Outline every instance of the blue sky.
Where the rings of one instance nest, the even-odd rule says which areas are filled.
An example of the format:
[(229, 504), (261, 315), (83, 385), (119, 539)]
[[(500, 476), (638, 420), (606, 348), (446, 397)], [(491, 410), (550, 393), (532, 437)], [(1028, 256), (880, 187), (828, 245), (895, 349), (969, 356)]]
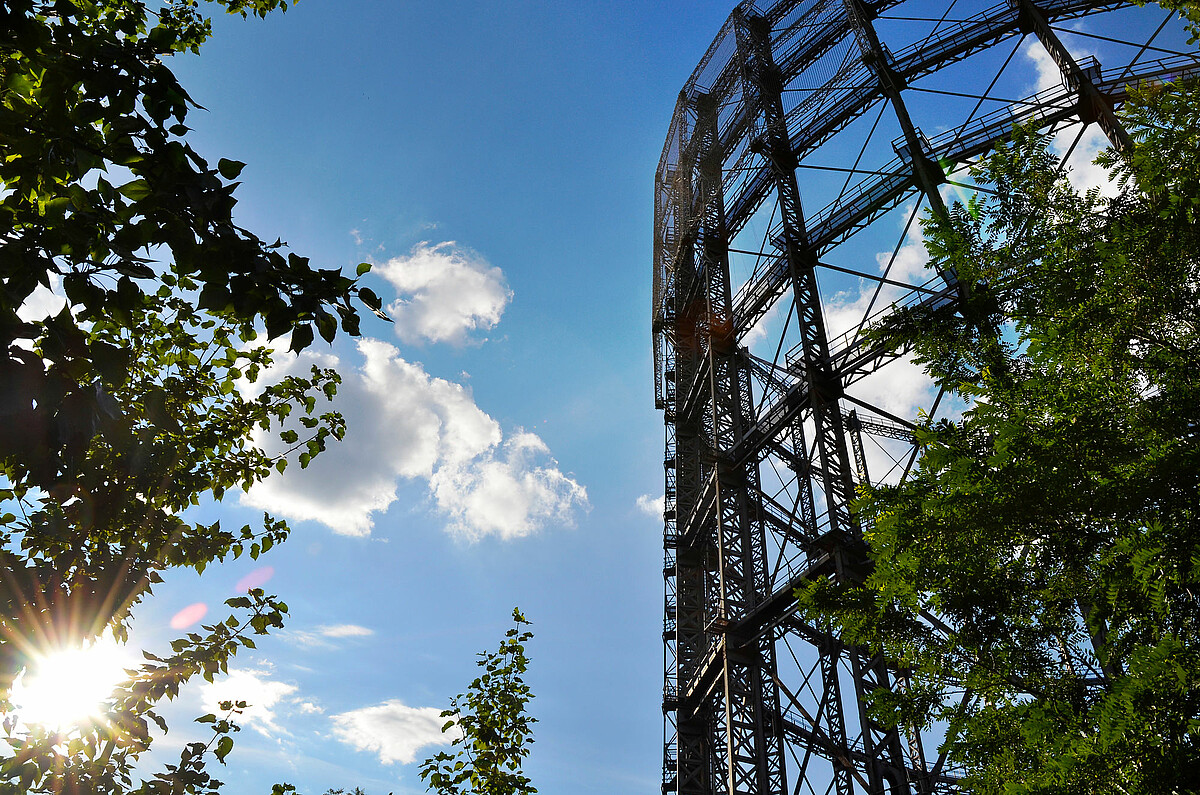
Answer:
[[(220, 602), (248, 584), (260, 584), (292, 607), (287, 627), (234, 661), (232, 675), (214, 688), (192, 687), (180, 697), (161, 756), (203, 733), (187, 722), (220, 697), (255, 703), (223, 775), (230, 795), (267, 792), (274, 781), (289, 781), (308, 794), (358, 785), (371, 794), (423, 792), (414, 763), (437, 750), (436, 713), (475, 676), (475, 653), (497, 646), (518, 604), (533, 622), (532, 712), (540, 722), (528, 772), (543, 793), (644, 793), (658, 790), (662, 748), (662, 523), (651, 502), (662, 493), (663, 418), (654, 409), (649, 327), (653, 177), (677, 93), (730, 10), (726, 2), (304, 2), (265, 20), (216, 19), (214, 36), (198, 57), (177, 57), (172, 66), (201, 109), (189, 116), (191, 144), (205, 156), (245, 160), (237, 218), (264, 239), (280, 237), (320, 268), (374, 262), (369, 281), (397, 322), (364, 321), (364, 340), (315, 345), (308, 358), (339, 367), (345, 379), (341, 405), (351, 429), (347, 442), (300, 474), (293, 469), (264, 489), (201, 510), (230, 524), (255, 523), (264, 508), (293, 520), (293, 537), (258, 561), (228, 562), (197, 576), (174, 572), (136, 615), (134, 640), (160, 650), (191, 607), (217, 619)], [(872, 387), (880, 403), (909, 416), (932, 396), (914, 368), (900, 368)], [(1045, 60), (1030, 52), (1011, 91), (1022, 96), (1046, 81)], [(885, 243), (869, 239), (846, 248), (860, 258), (890, 251), (904, 220), (901, 208)], [(909, 245), (898, 269), (918, 281), (924, 261), (919, 245)], [(828, 310), (852, 316), (864, 295), (849, 287)], [(916, 99), (913, 115), (934, 113), (938, 100)]]
[[(532, 712), (540, 721), (528, 772), (542, 792), (641, 792), (657, 790), (661, 760), (661, 521), (636, 505), (641, 494), (661, 495), (662, 419), (653, 406), (648, 320), (653, 176), (676, 94), (728, 10), (722, 3), (305, 3), (264, 20), (222, 19), (199, 57), (177, 58), (173, 68), (203, 110), (189, 116), (192, 144), (205, 156), (244, 160), (238, 220), (264, 238), (279, 236), (321, 268), (376, 262), (371, 285), (389, 304), (399, 293), (383, 275), (392, 260), (420, 313), (399, 311), (396, 326), (364, 322), (379, 377), (368, 384), (358, 371), (367, 359), (349, 339), (319, 353), (337, 358), (347, 380), (342, 397), (363, 396), (345, 410), (356, 454), (314, 463), (315, 482), (282, 484), (259, 503), (282, 515), (289, 498), (330, 504), (325, 521), (295, 521), (290, 541), (259, 560), (218, 565), (202, 577), (174, 574), (137, 616), (138, 636), (151, 645), (170, 636), (170, 619), (190, 604), (220, 605), (242, 578), (268, 565), (274, 574), (264, 587), (283, 596), (292, 610), (287, 629), (234, 662), (236, 672), (217, 694), (270, 705), (249, 719), (223, 777), (232, 794), (265, 792), (274, 781), (291, 781), (308, 793), (359, 785), (371, 793), (423, 791), (410, 758), (432, 753), (428, 708), (441, 709), (475, 677), (474, 653), (497, 646), (516, 604), (533, 620)], [(454, 497), (524, 480), (523, 501), (504, 517), (489, 517)], [(185, 742), (207, 692), (197, 687), (182, 697), (164, 750)], [(415, 435), (433, 419), (443, 446), (452, 435), (471, 436), (460, 454), (431, 451)], [(225, 522), (254, 522), (260, 511), (229, 496), (218, 512)], [(392, 489), (396, 500), (350, 528), (370, 498), (385, 500)], [(432, 490), (423, 468), (441, 473), (442, 502)], [(455, 287), (413, 275), (457, 273)]]

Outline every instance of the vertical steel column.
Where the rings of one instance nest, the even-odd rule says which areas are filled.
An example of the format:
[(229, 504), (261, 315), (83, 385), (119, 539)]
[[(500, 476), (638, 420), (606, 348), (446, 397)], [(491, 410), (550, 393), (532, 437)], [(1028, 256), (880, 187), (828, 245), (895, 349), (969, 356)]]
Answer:
[(716, 608), (709, 629), (710, 643), (717, 642), (719, 670), (712, 695), (714, 791), (738, 795), (772, 795), (785, 792), (778, 700), (774, 679), (774, 648), (771, 636), (749, 641), (725, 630), (744, 616), (767, 593), (765, 539), (758, 508), (751, 499), (759, 490), (757, 467), (754, 462), (737, 464), (729, 455), (753, 416), (749, 372), (742, 357), (737, 355), (730, 283), (722, 175), (723, 161), (719, 140), (719, 108), (714, 98), (706, 94), (697, 101), (698, 176), (702, 217), (697, 252), (701, 262), (707, 312), (708, 427), (713, 466), (712, 478), (714, 521), (708, 539), (715, 545), (715, 576), (709, 586), (710, 608)]
[[(796, 173), (798, 160), (791, 146), (782, 103), (780, 72), (772, 56), (770, 23), (755, 14), (734, 13), (746, 103), (762, 116), (762, 134), (752, 143), (769, 163), (776, 187), (786, 256), (800, 328), (803, 366), (815, 425), (820, 479), (827, 502), (830, 531), (824, 545), (834, 556), (836, 576), (848, 576), (847, 565), (862, 558), (861, 530), (849, 506), (855, 492), (847, 440), (849, 435), (840, 410), (841, 380), (831, 360), (815, 277), (816, 256), (808, 245)], [(900, 734), (872, 722), (866, 712), (867, 696), (878, 689), (892, 687), (886, 665), (882, 658), (865, 656), (861, 650), (848, 649), (864, 752), (871, 760), (866, 769), (871, 793), (883, 793), (888, 786), (893, 793), (910, 792)], [(824, 687), (832, 688), (838, 675), (836, 658), (821, 658)], [(835, 769), (835, 784), (840, 792), (852, 792), (849, 770)], [(830, 722), (844, 726), (843, 704), (830, 704)], [(908, 119), (914, 165), (922, 152), (914, 129)], [(918, 169), (917, 179), (929, 181), (930, 193), (940, 202), (932, 174)], [(908, 118), (901, 101), (902, 122)]]
[(781, 76), (771, 51), (769, 23), (760, 17), (735, 11), (738, 53), (742, 66), (745, 101), (761, 115), (763, 133), (751, 144), (769, 163), (776, 188), (783, 231), (784, 252), (795, 303), (802, 344), (802, 365), (815, 425), (819, 481), (825, 493), (831, 533), (852, 537), (859, 536), (859, 528), (849, 509), (854, 489), (839, 402), (844, 387), (831, 361), (815, 274), (816, 256), (808, 244), (795, 169), (798, 161), (791, 147), (781, 96)]
[[(838, 561), (836, 570), (844, 568), (838, 552), (846, 541), (857, 539), (860, 530), (849, 508), (853, 487), (839, 402), (842, 386), (831, 362), (815, 273), (816, 258), (807, 242), (795, 168), (798, 162), (791, 148), (781, 94), (781, 77), (772, 55), (770, 23), (758, 16), (739, 14), (735, 21), (745, 105), (762, 120), (762, 133), (752, 144), (771, 165), (783, 228), (784, 248), (802, 342), (802, 361), (816, 435), (817, 466), (810, 459), (799, 420), (793, 426), (797, 457), (806, 464), (806, 472), (798, 472), (798, 477), (809, 481), (800, 487), (800, 501), (811, 500), (811, 479), (819, 480), (825, 495), (830, 529), (829, 538)], [(818, 649), (827, 735), (845, 758), (849, 755), (839, 680), (839, 651), (830, 643)], [(833, 768), (834, 786), (839, 795), (853, 792), (850, 768), (836, 763)], [(815, 558), (822, 550), (808, 549), (809, 558)]]
[[(676, 280), (675, 267), (668, 273), (656, 265), (654, 275), (654, 303), (652, 307), (652, 327), (656, 373), (656, 403), (664, 412), (665, 425), (663, 538), (664, 544), (664, 678), (663, 701), (664, 727), (663, 792), (674, 789), (677, 778), (678, 734), (674, 719), (678, 690), (675, 680), (678, 656), (676, 649), (677, 609), (676, 562), (678, 541), (677, 518), (677, 457), (675, 423), (677, 385), (674, 327), (675, 314), (673, 290)], [(664, 232), (675, 228), (666, 222), (667, 217), (677, 218), (678, 198), (674, 190), (677, 181), (674, 171), (656, 173), (655, 190), (655, 262), (660, 263), (675, 253)]]
[(910, 162), (917, 185), (938, 217), (944, 219), (948, 217), (948, 211), (938, 189), (944, 181), (944, 175), (940, 167), (928, 157), (925, 144), (912, 121), (901, 93), (906, 86), (905, 78), (893, 67), (889, 51), (881, 43), (872, 23), (876, 12), (862, 0), (842, 0), (851, 23), (865, 63), (875, 72), (882, 93), (890, 102), (902, 131), (908, 149)]
[(862, 438), (862, 426), (856, 410), (851, 410), (846, 419), (847, 428), (850, 434), (852, 447), (856, 468), (856, 475), (859, 482), (865, 484), (869, 483), (869, 478), (866, 460), (865, 450)]
[(1133, 146), (1132, 140), (1115, 113), (1111, 101), (1095, 85), (1092, 79), (1078, 64), (1051, 27), (1044, 12), (1029, 0), (1008, 0), (1009, 6), (1017, 12), (1018, 23), (1022, 32), (1034, 34), (1058, 66), (1068, 87), (1079, 95), (1079, 117), (1086, 123), (1096, 122), (1114, 148), (1120, 151), (1130, 151)]
[[(702, 210), (693, 184), (694, 150), (690, 145), (681, 155), (673, 180), (678, 242), (674, 259), (674, 307), (675, 401), (668, 414), (673, 415), (675, 436), (675, 538), (665, 538), (666, 545), (675, 544), (675, 572), (674, 682), (667, 683), (678, 691), (679, 685), (690, 680), (697, 671), (705, 649), (706, 562), (703, 545), (685, 544), (678, 529), (698, 511), (705, 478), (702, 462), (707, 445), (704, 440), (703, 416), (687, 398), (701, 373), (704, 356), (704, 328), (707, 324), (706, 305), (696, 297), (702, 294), (695, 252)], [(664, 711), (674, 706), (676, 731), (675, 788), (680, 795), (709, 795), (708, 721), (702, 711), (676, 701), (674, 705), (664, 702)], [(691, 99), (681, 94), (679, 106), (690, 109)], [(688, 141), (690, 136), (681, 131), (679, 140)]]

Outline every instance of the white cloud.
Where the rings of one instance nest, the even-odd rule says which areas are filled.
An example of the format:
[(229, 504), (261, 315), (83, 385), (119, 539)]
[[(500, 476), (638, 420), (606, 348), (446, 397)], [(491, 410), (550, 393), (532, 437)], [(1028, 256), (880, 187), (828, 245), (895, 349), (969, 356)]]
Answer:
[(276, 723), (276, 710), (278, 705), (298, 690), (297, 686), (268, 679), (269, 671), (254, 669), (230, 669), (226, 675), (213, 682), (202, 684), (200, 688), (204, 710), (221, 716), (220, 702), (246, 701), (248, 705), (234, 720), (243, 727), (251, 728), (268, 737), (288, 734), (285, 730)]
[(638, 497), (636, 501), (637, 508), (648, 515), (662, 520), (663, 513), (665, 509), (665, 496), (652, 497), (648, 493)]
[(783, 331), (780, 324), (788, 317), (786, 309), (791, 305), (789, 300), (777, 300), (747, 332), (743, 337), (740, 344), (764, 358), (769, 358), (774, 355), (774, 347)]
[(449, 460), (434, 473), (430, 486), (440, 510), (451, 518), (450, 531), (468, 540), (477, 540), (492, 533), (506, 539), (528, 536), (549, 522), (571, 525), (574, 508), (587, 504), (586, 490), (575, 481), (558, 470), (552, 458), (545, 467), (536, 464), (550, 453), (542, 440), (532, 433), (519, 429), (501, 445), (491, 447), (470, 459)]
[(393, 258), (373, 270), (393, 284), (399, 297), (387, 307), (399, 337), (410, 344), (422, 341), (463, 344), (471, 331), (492, 329), (497, 323), (513, 295), (501, 270), (491, 265), (478, 254), (449, 241), (433, 245), (423, 242), (414, 247), (407, 256)]
[[(910, 290), (885, 283), (872, 304), (877, 284), (873, 281), (864, 281), (854, 288), (838, 292), (827, 300), (824, 308), (826, 327), (832, 345), (836, 347), (843, 342), (840, 337), (857, 329), (869, 307), (873, 315), (884, 310), (893, 302), (906, 298)], [(893, 252), (880, 252), (876, 254), (877, 272), (882, 275), (886, 271), (888, 279), (906, 284), (922, 285), (936, 274), (926, 267), (929, 257), (919, 231), (910, 232), (910, 238), (897, 251), (889, 271), (888, 264)], [(907, 208), (904, 213), (906, 219), (910, 212)]]
[(349, 624), (341, 624), (339, 625), (325, 625), (318, 627), (316, 631), (322, 636), (332, 638), (363, 637), (374, 635), (374, 630), (359, 625)]
[[(421, 364), (406, 362), (392, 345), (366, 337), (357, 341), (362, 363), (353, 371), (328, 353), (296, 356), (270, 374), (271, 379), (307, 370), (312, 363), (340, 368), (343, 377), (335, 407), (348, 419), (345, 441), (333, 444), (305, 470), (294, 465), (250, 489), (241, 502), (292, 518), (322, 522), (340, 534), (363, 536), (370, 534), (376, 513), (384, 511), (396, 500), (396, 487), (401, 480), (424, 479), (438, 511), (449, 518), (449, 531), (472, 541), (492, 533), (506, 539), (527, 535), (552, 522), (571, 525), (574, 509), (587, 505), (586, 489), (560, 471), (539, 436), (519, 429), (506, 439), (498, 423), (475, 404), (468, 388), (427, 374)], [(278, 448), (278, 443), (261, 437), (256, 441), (269, 451)]]
[(374, 630), (357, 625), (349, 624), (320, 626), (311, 631), (301, 630), (285, 630), (280, 634), (291, 642), (310, 648), (336, 648), (335, 644), (330, 642), (331, 639), (358, 638), (368, 637), (374, 635)]
[(390, 700), (381, 704), (339, 714), (332, 716), (333, 732), (337, 739), (359, 750), (376, 752), (382, 764), (409, 764), (415, 761), (417, 752), (425, 746), (447, 745), (459, 736), (456, 726), (444, 734), (441, 730), (447, 719), (442, 717), (440, 709), (433, 707), (408, 707), (398, 700)]
[(1030, 38), (1023, 49), (1023, 55), (1032, 61), (1036, 74), (1034, 91), (1040, 92), (1062, 85), (1062, 74), (1056, 63), (1041, 43), (1035, 38)]
[[(1085, 191), (1094, 187), (1099, 188), (1102, 194), (1112, 197), (1118, 193), (1118, 186), (1110, 178), (1109, 170), (1094, 163), (1096, 156), (1110, 143), (1098, 125), (1092, 124), (1084, 132), (1068, 160), (1068, 179), (1076, 189)], [(1033, 64), (1037, 75), (1035, 90), (1040, 91), (1062, 85), (1062, 75), (1058, 66), (1040, 43), (1034, 38), (1024, 48), (1023, 53)], [(1051, 143), (1051, 150), (1061, 158), (1067, 153), (1079, 132), (1079, 124), (1072, 124), (1056, 132)], [(1095, 54), (1088, 51), (1072, 52), (1077, 62)]]
[[(856, 397), (900, 417), (915, 417), (919, 407), (929, 408), (936, 394), (933, 383), (920, 366), (906, 356), (890, 362), (850, 387), (849, 391)], [(846, 341), (838, 338), (857, 329), (871, 302), (877, 283), (865, 280), (856, 287), (837, 293), (825, 305), (826, 323), (833, 347), (840, 347)], [(888, 278), (901, 283), (921, 285), (935, 275), (927, 266), (929, 256), (920, 233), (910, 233), (910, 239), (900, 246), (893, 260), (891, 251), (876, 254), (877, 271), (882, 274), (892, 260)], [(871, 309), (873, 314), (885, 311), (894, 302), (907, 300), (911, 294), (909, 290), (884, 283)], [(933, 286), (942, 284), (938, 279)]]

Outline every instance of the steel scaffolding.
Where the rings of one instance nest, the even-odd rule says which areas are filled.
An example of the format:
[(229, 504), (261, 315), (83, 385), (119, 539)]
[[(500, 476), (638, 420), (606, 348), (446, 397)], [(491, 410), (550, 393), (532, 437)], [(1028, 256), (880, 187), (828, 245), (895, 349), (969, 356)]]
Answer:
[[(914, 418), (901, 415), (856, 389), (905, 356), (863, 332), (885, 326), (898, 308), (917, 304), (955, 313), (960, 286), (951, 272), (889, 276), (920, 212), (945, 214), (945, 196), (972, 162), (1023, 123), (1053, 131), (1098, 128), (1117, 149), (1133, 146), (1115, 113), (1131, 84), (1200, 73), (1200, 58), (1154, 46), (1145, 38), (1127, 42), (1129, 57), (1104, 69), (1094, 57), (1072, 55), (1065, 20), (1162, 19), (1163, 10), (1095, 0), (1009, 0), (995, 4), (964, 0), (784, 0), (737, 5), (679, 95), (656, 177), (652, 323), (657, 407), (665, 412), (665, 741), (662, 791), (690, 795), (814, 792), (937, 793), (957, 791), (958, 774), (938, 752), (939, 737), (894, 730), (871, 721), (864, 706), (873, 690), (904, 687), (904, 672), (800, 620), (793, 611), (795, 587), (817, 576), (858, 579), (869, 571), (866, 543), (850, 502), (875, 458), (894, 463), (876, 477), (897, 479), (912, 465)], [(993, 91), (1020, 85), (1009, 69), (1027, 38), (1061, 71), (1062, 82), (1007, 100)], [(909, 219), (881, 274), (851, 240), (895, 211)], [(855, 318), (846, 323), (844, 291), (867, 284)], [(947, 106), (930, 113), (929, 96), (945, 96)], [(753, 352), (766, 336), (774, 357)]]

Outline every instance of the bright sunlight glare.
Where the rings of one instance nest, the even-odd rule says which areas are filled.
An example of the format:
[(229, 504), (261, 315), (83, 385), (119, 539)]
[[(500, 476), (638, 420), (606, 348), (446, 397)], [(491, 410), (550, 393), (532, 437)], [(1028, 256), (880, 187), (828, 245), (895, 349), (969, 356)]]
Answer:
[(116, 685), (126, 678), (125, 669), (137, 666), (127, 649), (106, 635), (90, 646), (59, 649), (40, 656), (32, 662), (14, 684), (11, 699), (21, 723), (35, 724), (54, 731), (65, 731), (98, 717)]

